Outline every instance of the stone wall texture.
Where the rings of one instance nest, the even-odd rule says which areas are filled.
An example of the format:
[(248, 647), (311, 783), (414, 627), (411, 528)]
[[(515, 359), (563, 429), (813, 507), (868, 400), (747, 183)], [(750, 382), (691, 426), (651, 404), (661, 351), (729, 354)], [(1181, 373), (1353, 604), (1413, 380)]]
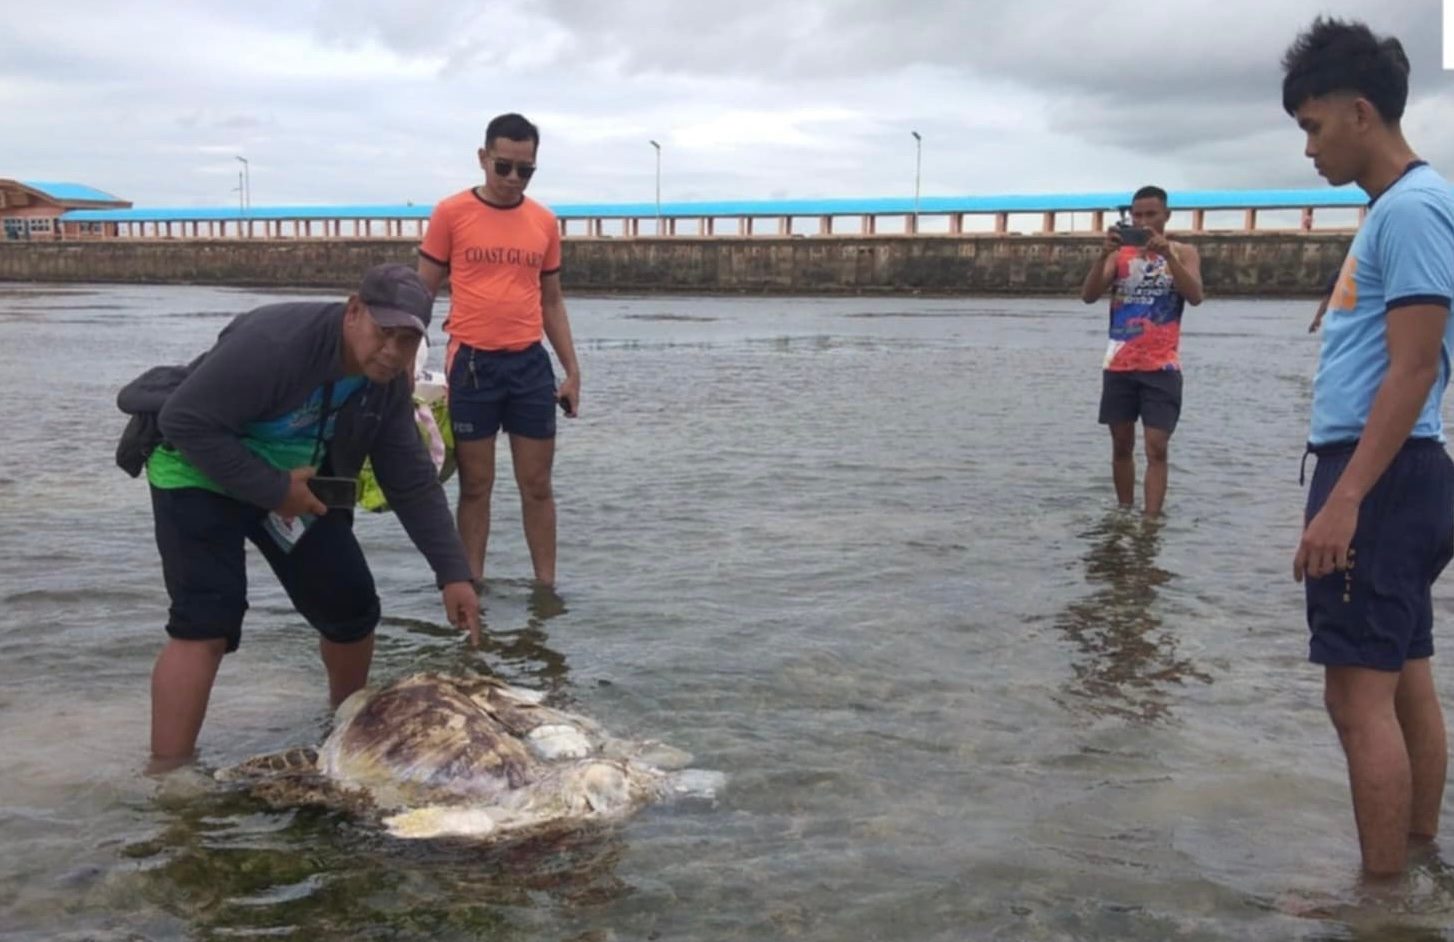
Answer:
[[(1092, 234), (871, 236), (710, 238), (567, 239), (563, 245), (563, 282), (567, 292), (824, 294), (913, 293), (952, 295), (1057, 295), (1076, 292), (1100, 243)], [(179, 240), (0, 243), (0, 281), (83, 283), (132, 283), (349, 288), (367, 266), (384, 261), (414, 262), (414, 242), (395, 239)], [(1351, 242), (1351, 232), (1253, 232), (1176, 235), (1199, 248), (1208, 295), (1306, 295), (1320, 292)]]

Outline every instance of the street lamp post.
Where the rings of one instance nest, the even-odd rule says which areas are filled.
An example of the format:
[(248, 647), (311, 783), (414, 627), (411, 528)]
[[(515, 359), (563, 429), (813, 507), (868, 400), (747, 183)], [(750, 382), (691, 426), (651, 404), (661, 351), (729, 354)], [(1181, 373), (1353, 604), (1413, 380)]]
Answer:
[(244, 175), (243, 171), (239, 170), (238, 175), (238, 185), (233, 189), (238, 193), (239, 207), (239, 226), (241, 226), (241, 218), (244, 214), (245, 209), (244, 202)]
[(656, 140), (649, 140), (649, 144), (655, 149), (656, 161), (656, 176), (655, 199), (657, 226), (657, 236), (662, 235), (661, 190), (661, 146)]
[(915, 176), (913, 230), (914, 234), (918, 234), (919, 228), (921, 161), (922, 153), (922, 137), (916, 130), (910, 132), (916, 142), (916, 163)]
[(241, 162), (242, 167), (244, 207), (250, 210), (250, 169), (248, 160), (241, 156), (235, 156), (235, 159)]

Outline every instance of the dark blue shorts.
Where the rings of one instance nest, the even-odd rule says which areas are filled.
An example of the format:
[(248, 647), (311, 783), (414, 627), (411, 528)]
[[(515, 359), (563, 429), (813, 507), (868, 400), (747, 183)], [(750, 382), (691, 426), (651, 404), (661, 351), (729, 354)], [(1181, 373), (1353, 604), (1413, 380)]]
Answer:
[(1107, 425), (1133, 423), (1140, 419), (1145, 427), (1173, 432), (1178, 422), (1182, 404), (1183, 380), (1181, 370), (1133, 371), (1103, 370), (1103, 389), (1099, 412), (1099, 423)]
[[(1454, 554), (1454, 464), (1438, 441), (1422, 439), (1408, 441), (1363, 501), (1350, 551), (1350, 569), (1305, 581), (1307, 614), (1310, 631), (1310, 661), (1329, 666), (1356, 666), (1389, 671), (1400, 671), (1407, 660), (1429, 658), (1433, 652), (1431, 587)], [(1310, 521), (1322, 506), (1353, 453), (1354, 443), (1314, 449), (1318, 459), (1309, 492), (1305, 521)]]
[(372, 634), (380, 619), (380, 606), (371, 572), (352, 531), (353, 512), (334, 509), (314, 522), (288, 553), (283, 551), (263, 527), (267, 511), (202, 488), (159, 489), (151, 488), (156, 536), (166, 586), (171, 600), (167, 633), (183, 640), (226, 639), (228, 652), (237, 650), (247, 601), (244, 540), (250, 540), (267, 560), (299, 613), (325, 638), (342, 644), (363, 640)]
[(521, 351), (487, 351), (461, 345), (455, 354), (448, 378), (450, 418), (455, 439), (463, 441), (481, 440), (495, 435), (502, 426), (507, 434), (537, 439), (550, 439), (556, 436), (556, 383), (550, 358), (542, 344), (537, 343)]

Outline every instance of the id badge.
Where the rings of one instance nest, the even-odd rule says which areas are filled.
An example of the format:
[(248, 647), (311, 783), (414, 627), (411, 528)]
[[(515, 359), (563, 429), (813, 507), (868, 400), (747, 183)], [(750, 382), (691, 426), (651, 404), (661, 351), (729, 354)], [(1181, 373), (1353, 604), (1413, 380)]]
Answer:
[(300, 514), (290, 522), (286, 521), (275, 512), (270, 512), (263, 521), (263, 527), (269, 535), (285, 553), (290, 553), (317, 518), (310, 514)]

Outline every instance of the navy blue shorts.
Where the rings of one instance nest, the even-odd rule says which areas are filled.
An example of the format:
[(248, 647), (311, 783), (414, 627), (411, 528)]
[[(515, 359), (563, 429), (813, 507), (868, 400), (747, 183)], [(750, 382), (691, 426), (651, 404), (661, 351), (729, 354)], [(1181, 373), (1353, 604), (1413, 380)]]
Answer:
[(470, 441), (493, 437), (502, 426), (506, 433), (534, 439), (550, 439), (556, 436), (556, 383), (550, 358), (542, 344), (537, 343), (521, 351), (487, 351), (461, 345), (455, 354), (448, 378), (450, 416), (455, 440)]
[(284, 552), (263, 527), (267, 511), (202, 488), (151, 489), (156, 538), (170, 600), (168, 635), (185, 640), (226, 639), (228, 652), (237, 650), (247, 603), (244, 540), (250, 540), (267, 560), (298, 612), (326, 639), (341, 643), (359, 642), (372, 634), (380, 619), (380, 607), (371, 573), (352, 530), (353, 513), (336, 509), (315, 520), (289, 552)]
[(1099, 422), (1106, 425), (1132, 423), (1140, 419), (1145, 427), (1173, 432), (1178, 422), (1182, 404), (1183, 380), (1181, 370), (1135, 371), (1104, 370), (1102, 395), (1099, 413)]
[[(1350, 569), (1305, 581), (1311, 662), (1331, 666), (1356, 666), (1388, 671), (1400, 671), (1407, 660), (1429, 658), (1433, 652), (1431, 587), (1454, 554), (1454, 464), (1438, 441), (1422, 439), (1408, 441), (1363, 501), (1350, 551)], [(1315, 449), (1317, 463), (1309, 491), (1305, 522), (1309, 522), (1323, 505), (1354, 451), (1354, 443)]]

